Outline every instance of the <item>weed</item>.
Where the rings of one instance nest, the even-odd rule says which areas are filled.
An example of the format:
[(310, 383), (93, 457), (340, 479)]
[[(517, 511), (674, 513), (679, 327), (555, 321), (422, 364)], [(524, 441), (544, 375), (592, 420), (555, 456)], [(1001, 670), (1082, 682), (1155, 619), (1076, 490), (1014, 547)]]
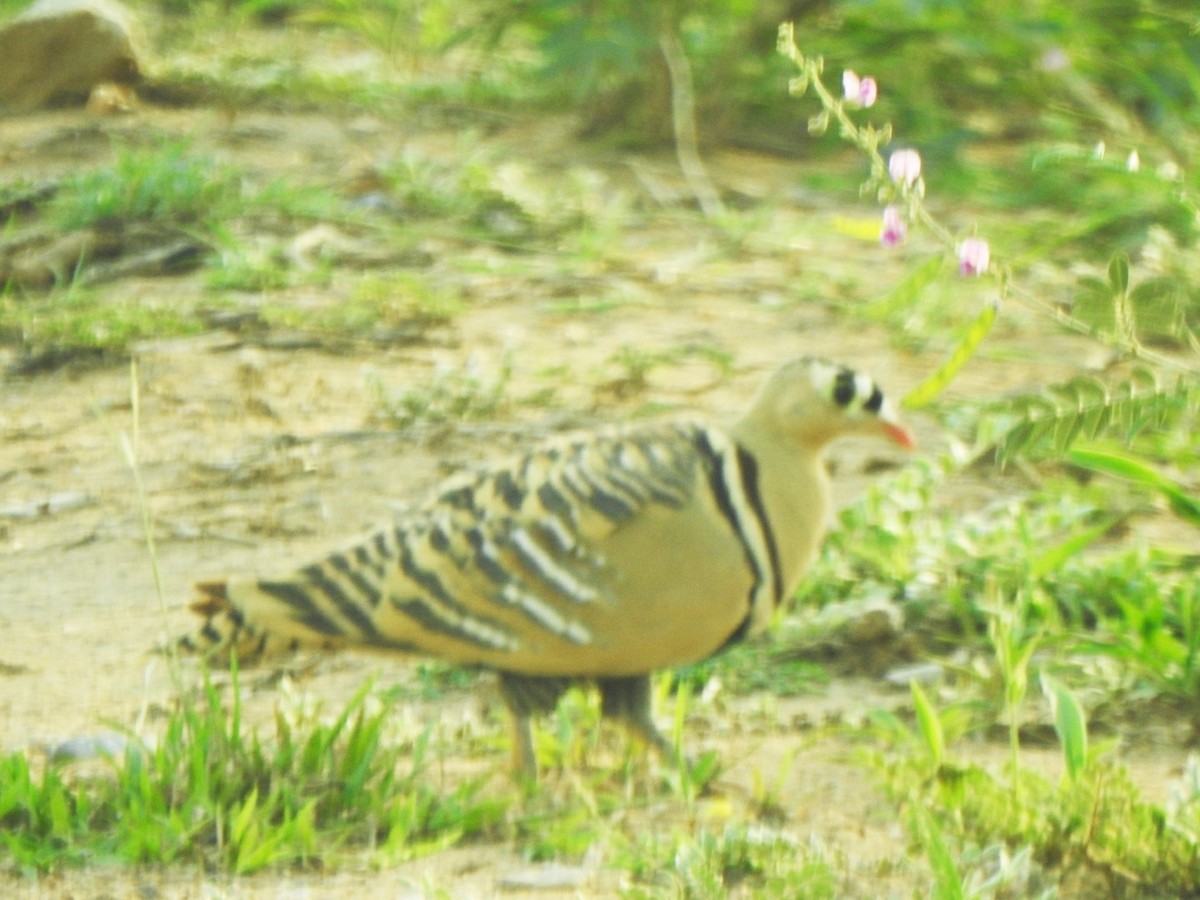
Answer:
[(650, 376), (654, 371), (698, 360), (708, 364), (714, 369), (714, 383), (729, 375), (733, 369), (733, 356), (727, 352), (708, 344), (694, 344), (662, 350), (651, 350), (633, 345), (622, 345), (607, 359), (607, 365), (618, 369), (619, 375), (602, 383), (603, 391), (620, 399), (645, 393), (650, 388)]
[(228, 707), (213, 682), (206, 678), (199, 702), (185, 699), (170, 715), (154, 746), (133, 739), (122, 758), (112, 758), (112, 776), (65, 781), (56, 767), (47, 768), (39, 781), (32, 776), (27, 756), (18, 752), (0, 761), (0, 819), (8, 836), (3, 852), (19, 866), (44, 870), (62, 864), (109, 858), (132, 862), (203, 861), (241, 874), (273, 865), (329, 865), (340, 852), (368, 847), (385, 859), (405, 857), (494, 828), (504, 814), (503, 803), (481, 797), (479, 781), (464, 781), (445, 794), (432, 787), (424, 772), (424, 740), (419, 740), (411, 760), (405, 765), (401, 748), (385, 740), (391, 709), (365, 686), (330, 724), (276, 714), (274, 736), (268, 741), (242, 724), (240, 687), (235, 670)]
[(480, 159), (461, 167), (409, 153), (382, 173), (400, 213), (408, 217), (449, 219), (462, 224), (484, 236), (502, 241), (521, 240), (532, 237), (535, 231), (533, 218), (521, 204), (494, 186), (493, 171)]
[(818, 691), (829, 682), (828, 672), (818, 664), (806, 659), (795, 651), (791, 634), (780, 634), (769, 640), (743, 642), (705, 660), (679, 668), (673, 676), (679, 686), (698, 693), (705, 691), (714, 680), (722, 691), (737, 696), (766, 691), (778, 696), (795, 696)]
[(441, 287), (407, 273), (398, 273), (388, 275), (364, 276), (355, 283), (349, 302), (359, 306), (373, 306), (379, 309), (381, 318), (393, 322), (406, 320), (433, 325), (449, 322), (465, 310), (466, 306), (461, 296), (453, 290)]
[(1194, 563), (1188, 558), (1161, 551), (1134, 550), (1090, 566), (1075, 565), (1061, 589), (1068, 604), (1088, 609), (1098, 623), (1091, 632), (1077, 634), (1072, 645), (1082, 654), (1093, 654), (1115, 661), (1132, 681), (1133, 693), (1146, 691), (1191, 703), (1200, 692), (1200, 616)]
[(417, 663), (414, 671), (415, 683), (401, 683), (390, 689), (386, 695), (387, 703), (415, 699), (427, 702), (438, 700), (448, 694), (468, 690), (478, 685), (479, 673), (475, 670), (453, 665), (436, 660), (428, 660)]
[[(1009, 847), (1027, 848), (1039, 865), (1058, 870), (1066, 883), (1098, 880), (1114, 892), (1137, 890), (1141, 896), (1171, 896), (1190, 889), (1200, 877), (1200, 853), (1188, 828), (1167, 828), (1163, 809), (1144, 801), (1124, 770), (1110, 764), (1096, 764), (1056, 786), (1026, 770), (1014, 773), (1011, 781), (1000, 780), (978, 766), (945, 765), (933, 780), (908, 760), (880, 760), (876, 763), (890, 791), (911, 814), (910, 824), (920, 842), (939, 841), (952, 852), (962, 841), (983, 847), (1000, 842)], [(937, 881), (953, 882), (948, 860), (939, 849), (930, 853), (938, 868), (946, 868)]]
[(1041, 637), (1029, 624), (1029, 601), (1027, 592), (1019, 592), (1015, 602), (1011, 604), (1004, 602), (993, 583), (989, 583), (984, 607), (988, 614), (988, 637), (994, 651), (1002, 684), (1004, 711), (1009, 733), (1010, 761), (1015, 786), (1019, 764), (1019, 710), (1025, 698), (1028, 686), (1030, 659)]
[(510, 362), (506, 360), (497, 372), (491, 373), (482, 371), (480, 366), (469, 364), (462, 369), (440, 368), (427, 384), (393, 391), (377, 380), (372, 384), (376, 395), (376, 417), (399, 429), (485, 419), (495, 416), (506, 404), (506, 390), (512, 374)]
[(193, 154), (184, 142), (167, 142), (154, 147), (118, 149), (112, 167), (76, 175), (61, 185), (48, 207), (48, 214), (58, 227), (69, 230), (106, 223), (132, 220), (202, 225), (221, 220), (239, 207), (242, 196), (241, 178), (234, 170), (209, 158)]
[(419, 69), (425, 56), (432, 50), (444, 44), (451, 38), (454, 6), (442, 0), (367, 0), (361, 3), (350, 0), (333, 0), (333, 2), (307, 4), (302, 17), (310, 21), (337, 26), (356, 34), (378, 51), (394, 66), (404, 66), (413, 72)]
[(624, 895), (631, 898), (646, 898), (667, 895), (689, 897), (717, 898), (743, 892), (753, 896), (831, 898), (838, 895), (838, 878), (834, 864), (820, 846), (803, 846), (792, 834), (768, 826), (737, 824), (715, 833), (704, 827), (691, 835), (676, 834), (667, 836), (651, 831), (623, 848), (619, 862), (636, 879)]
[(108, 354), (121, 353), (138, 340), (197, 333), (204, 328), (203, 322), (169, 297), (108, 296), (95, 289), (70, 284), (45, 296), (19, 298), (0, 294), (0, 334), (17, 344), (31, 359), (49, 355), (62, 360), (97, 352)]
[(270, 252), (244, 246), (238, 246), (219, 254), (215, 263), (208, 273), (206, 280), (211, 289), (221, 291), (262, 292), (281, 289), (289, 284), (291, 276), (288, 266), (277, 255)]

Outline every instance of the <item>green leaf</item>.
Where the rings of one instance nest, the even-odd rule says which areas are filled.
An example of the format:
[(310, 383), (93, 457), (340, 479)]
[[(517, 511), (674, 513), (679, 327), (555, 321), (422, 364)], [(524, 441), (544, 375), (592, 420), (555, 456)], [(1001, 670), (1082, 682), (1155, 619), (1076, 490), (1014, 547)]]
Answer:
[(1060, 740), (1067, 774), (1071, 782), (1075, 782), (1087, 766), (1087, 724), (1079, 703), (1071, 692), (1045, 674), (1041, 678), (1042, 690), (1050, 703), (1055, 722), (1055, 728)]
[[(878, 241), (881, 227), (878, 218), (852, 218), (839, 216), (834, 218), (832, 226), (836, 233), (867, 242), (874, 243)], [(864, 312), (871, 314), (873, 306), (880, 301), (876, 301), (864, 308)]]
[(944, 757), (944, 734), (936, 711), (925, 693), (917, 681), (913, 680), (910, 684), (916, 716), (924, 739), (932, 761), (936, 767), (941, 767)]
[(255, 815), (258, 803), (258, 788), (253, 788), (231, 821), (230, 830), (230, 843), (235, 846), (242, 845), (252, 834)]
[(1130, 273), (1130, 264), (1129, 257), (1123, 253), (1118, 253), (1111, 258), (1108, 268), (1108, 278), (1113, 293), (1122, 295), (1128, 293)]
[(1036, 578), (1043, 578), (1060, 569), (1064, 564), (1084, 550), (1092, 543), (1110, 532), (1125, 516), (1119, 515), (1106, 518), (1095, 526), (1073, 535), (1064, 541), (1038, 554), (1031, 563), (1030, 572)]
[(953, 858), (947, 847), (940, 828), (930, 812), (917, 806), (914, 811), (914, 829), (928, 859), (934, 878), (934, 896), (939, 900), (962, 900), (965, 896), (962, 879), (956, 868)]
[(1138, 330), (1145, 334), (1182, 340), (1184, 336), (1185, 320), (1184, 315), (1185, 289), (1178, 278), (1160, 276), (1142, 281), (1130, 293), (1129, 298)]
[(1115, 452), (1078, 448), (1067, 453), (1069, 460), (1078, 466), (1135, 482), (1160, 493), (1166, 498), (1172, 511), (1181, 518), (1200, 528), (1200, 498), (1192, 497), (1180, 484), (1160, 473), (1148, 464), (1137, 458)]
[(999, 304), (994, 302), (987, 305), (971, 325), (956, 348), (947, 359), (933, 374), (904, 397), (901, 404), (905, 409), (916, 409), (927, 405), (945, 389), (974, 353), (990, 331), (998, 315)]
[(1080, 279), (1071, 309), (1072, 315), (1094, 331), (1104, 334), (1114, 333), (1117, 326), (1117, 319), (1114, 296), (1109, 285), (1101, 280), (1089, 277)]
[[(1077, 376), (1065, 384), (1049, 387), (1041, 392), (1006, 399), (992, 406), (992, 410), (1004, 417), (1001, 421), (1003, 432), (995, 438), (997, 462), (1002, 466), (1019, 454), (1026, 456), (1053, 454), (1064, 456), (1076, 437), (1094, 440), (1108, 431), (1129, 444), (1138, 433), (1148, 428), (1163, 430), (1193, 411), (1200, 410), (1199, 382), (1181, 377), (1173, 386), (1162, 386), (1151, 371), (1138, 367), (1111, 389), (1097, 378)], [(1171, 503), (1184, 509), (1179, 515), (1190, 518), (1188, 499), (1175, 496)], [(1158, 490), (1160, 482), (1156, 479), (1149, 483)]]
[(69, 842), (73, 832), (69, 801), (67, 792), (60, 789), (51, 791), (47, 805), (47, 813), (50, 835), (64, 842)]
[[(863, 310), (864, 314), (872, 318), (881, 319), (912, 305), (919, 295), (935, 280), (945, 267), (945, 254), (937, 253), (918, 265), (905, 276), (903, 280), (890, 291), (866, 305)], [(878, 240), (880, 228), (878, 220), (872, 220), (871, 240)]]

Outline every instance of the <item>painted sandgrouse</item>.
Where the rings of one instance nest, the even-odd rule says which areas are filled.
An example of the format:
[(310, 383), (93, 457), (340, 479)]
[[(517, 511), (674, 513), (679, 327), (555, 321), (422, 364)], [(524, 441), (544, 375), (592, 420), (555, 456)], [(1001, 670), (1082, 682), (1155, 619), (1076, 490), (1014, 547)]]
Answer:
[(829, 512), (828, 479), (821, 455), (830, 441), (848, 434), (879, 435), (908, 448), (914, 441), (870, 377), (807, 356), (787, 363), (768, 377), (745, 414), (725, 428), (688, 418), (569, 435), (541, 443), (521, 455), (450, 478), (417, 507), (338, 552), (282, 577), (239, 577), (201, 584), (193, 610), (207, 619), (200, 631), (179, 641), (183, 649), (209, 654), (235, 647), (244, 662), (278, 649), (355, 647), (436, 656), (452, 662), (494, 669), (514, 723), (513, 764), (519, 775), (537, 775), (529, 717), (551, 710), (572, 681), (594, 682), (601, 691), (602, 711), (657, 748), (669, 748), (650, 717), (650, 672), (699, 660), (765, 628), (777, 607), (792, 595), (819, 546)]

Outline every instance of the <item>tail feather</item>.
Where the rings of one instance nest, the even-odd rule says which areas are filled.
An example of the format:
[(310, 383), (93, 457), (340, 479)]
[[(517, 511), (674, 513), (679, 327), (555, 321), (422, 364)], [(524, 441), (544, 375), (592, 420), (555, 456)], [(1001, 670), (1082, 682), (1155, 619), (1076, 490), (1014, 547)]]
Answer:
[(327, 637), (303, 628), (287, 620), (284, 608), (264, 590), (263, 585), (268, 583), (252, 580), (230, 581), (206, 581), (195, 584), (197, 596), (187, 608), (205, 620), (200, 628), (178, 638), (174, 644), (176, 650), (186, 654), (203, 656), (210, 660), (224, 660), (236, 653), (239, 663), (250, 663), (269, 655), (293, 652), (303, 646), (331, 650), (335, 643)]
[(228, 585), (226, 581), (210, 581), (196, 583), (195, 588), (201, 596), (188, 606), (191, 611), (206, 618), (210, 618), (230, 609), (231, 605), (228, 593)]
[(251, 662), (263, 656), (268, 650), (268, 635), (246, 621), (245, 616), (230, 597), (230, 584), (225, 581), (209, 581), (195, 584), (199, 596), (189, 606), (190, 610), (206, 620), (199, 629), (176, 639), (175, 648), (180, 652), (204, 656), (210, 660), (229, 659), (235, 652), (240, 662)]

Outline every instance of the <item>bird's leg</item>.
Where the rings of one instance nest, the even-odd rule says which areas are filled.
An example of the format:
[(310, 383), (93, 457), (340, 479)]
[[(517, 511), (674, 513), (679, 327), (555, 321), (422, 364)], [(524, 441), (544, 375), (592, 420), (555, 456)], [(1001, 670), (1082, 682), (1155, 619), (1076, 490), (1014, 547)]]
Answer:
[(537, 782), (538, 770), (534, 747), (530, 717), (513, 712), (510, 707), (511, 721), (511, 745), (510, 770), (513, 776), (520, 782), (531, 785)]
[(676, 751), (674, 745), (664, 737), (656, 727), (651, 716), (651, 680), (649, 674), (634, 676), (596, 679), (601, 695), (602, 716), (618, 720), (629, 730), (648, 745), (660, 752), (666, 760), (674, 760)]
[(514, 776), (530, 785), (536, 782), (538, 773), (530, 719), (532, 715), (551, 712), (571, 682), (565, 678), (530, 676), (507, 672), (499, 672), (499, 687), (502, 698), (512, 718), (512, 749), (511, 766)]

